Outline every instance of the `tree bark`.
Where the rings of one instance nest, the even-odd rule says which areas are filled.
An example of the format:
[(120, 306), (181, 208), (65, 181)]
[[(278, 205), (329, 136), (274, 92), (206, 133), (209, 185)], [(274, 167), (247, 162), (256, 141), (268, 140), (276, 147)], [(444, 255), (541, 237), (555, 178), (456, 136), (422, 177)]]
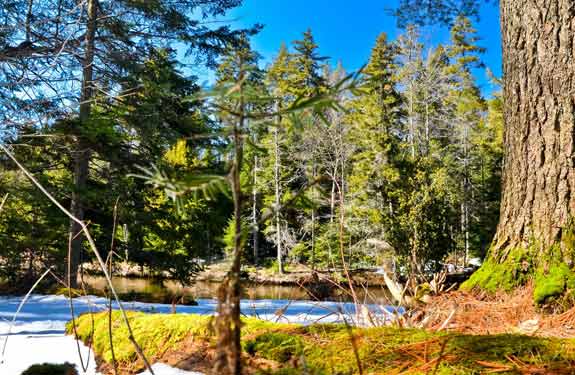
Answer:
[[(246, 109), (243, 91), (243, 86), (240, 85), (240, 96), (238, 106), (239, 117), (234, 124), (233, 133), (234, 161), (231, 176), (232, 193), (234, 206), (234, 245), (232, 266), (218, 290), (218, 314), (216, 318), (217, 344), (217, 353), (213, 370), (213, 374), (232, 375), (242, 375), (241, 351), (241, 308), (240, 304), (241, 298), (241, 262), (243, 249), (242, 238), (242, 208), (243, 202), (241, 182), (241, 171), (243, 163), (243, 142), (242, 135), (245, 129)], [(244, 62), (240, 56), (238, 82), (243, 82), (245, 77)]]
[[(87, 0), (87, 25), (86, 29), (84, 57), (82, 63), (82, 81), (79, 114), (80, 126), (89, 120), (91, 112), (91, 101), (93, 97), (93, 68), (95, 45), (95, 40), (97, 13), (97, 0)], [(82, 195), (87, 183), (89, 172), (89, 165), (91, 153), (89, 145), (79, 136), (77, 140), (76, 148), (73, 152), (73, 164), (74, 188), (72, 192), (70, 212), (78, 219), (83, 221), (85, 212), (82, 200)], [(77, 275), (81, 259), (82, 245), (84, 238), (81, 227), (76, 221), (72, 220), (70, 222), (71, 246), (70, 273), (69, 281), (71, 287), (77, 288)]]
[(282, 244), (280, 212), (281, 198), (281, 186), (280, 182), (281, 174), (280, 169), (281, 165), (280, 156), (281, 158), (279, 140), (279, 127), (281, 123), (281, 118), (274, 130), (274, 152), (275, 156), (274, 165), (274, 177), (275, 199), (275, 214), (276, 236), (277, 257), (278, 267), (278, 272), (282, 275), (284, 271), (282, 255)]
[(575, 37), (575, 3), (571, 0), (500, 0), (503, 43), (505, 147), (500, 221), (486, 262), (462, 287), (466, 289), (477, 287), (490, 291), (498, 289), (510, 289), (534, 279), (534, 303), (545, 303), (549, 297), (557, 297), (564, 293), (567, 287), (575, 278), (573, 263), (575, 252), (575, 228), (572, 221), (575, 210), (575, 171), (574, 167), (575, 121), (575, 56), (573, 52)]
[(500, 4), (503, 40), (505, 143), (505, 155), (503, 177), (503, 192), (499, 223), (491, 254), (501, 261), (513, 247), (528, 247), (535, 239), (542, 250), (561, 240), (562, 232), (575, 211), (575, 196), (572, 192), (575, 182), (574, 155), (575, 123), (575, 56), (573, 52), (575, 37), (575, 3), (571, 0), (502, 0)]
[(254, 264), (258, 264), (259, 260), (259, 228), (258, 221), (259, 223), (258, 206), (258, 187), (257, 189), (258, 177), (257, 173), (258, 171), (258, 158), (257, 154), (254, 158), (253, 177), (252, 200), (252, 230), (253, 252), (253, 258)]

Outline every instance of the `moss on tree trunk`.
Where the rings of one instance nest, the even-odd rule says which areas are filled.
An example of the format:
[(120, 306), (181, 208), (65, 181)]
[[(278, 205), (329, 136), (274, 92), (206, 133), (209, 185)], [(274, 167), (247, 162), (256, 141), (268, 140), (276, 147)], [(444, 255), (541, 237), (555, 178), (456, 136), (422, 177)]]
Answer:
[(461, 287), (464, 290), (480, 289), (492, 292), (499, 290), (509, 291), (532, 281), (534, 289), (533, 296), (535, 304), (542, 304), (559, 300), (572, 302), (575, 298), (575, 268), (572, 260), (575, 255), (575, 234), (571, 220), (569, 225), (561, 229), (562, 238), (548, 247), (533, 239), (530, 246), (507, 249), (504, 254), (491, 251), (486, 261), (479, 270), (472, 275)]

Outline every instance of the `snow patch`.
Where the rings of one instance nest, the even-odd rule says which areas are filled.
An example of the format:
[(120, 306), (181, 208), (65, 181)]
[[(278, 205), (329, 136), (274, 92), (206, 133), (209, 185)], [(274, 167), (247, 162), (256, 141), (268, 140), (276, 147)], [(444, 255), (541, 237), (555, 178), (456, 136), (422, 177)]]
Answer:
[[(0, 375), (19, 375), (32, 364), (69, 362), (75, 365), (80, 374), (97, 375), (93, 355), (87, 347), (80, 342), (76, 343), (72, 336), (65, 336), (65, 324), (71, 318), (69, 300), (65, 296), (49, 295), (32, 295), (22, 309), (9, 333), (10, 323), (23, 297), (0, 297), (0, 354), (5, 341), (8, 339), (4, 358), (0, 358)], [(355, 316), (355, 307), (353, 303), (276, 300), (241, 300), (242, 314), (276, 322), (308, 324), (316, 323), (341, 322)], [(72, 299), (76, 316), (91, 311), (97, 312), (107, 309), (107, 299), (99, 297), (87, 296)], [(213, 299), (198, 299), (198, 306), (177, 306), (177, 313), (214, 314), (217, 306), (217, 301)], [(163, 313), (171, 313), (172, 305), (132, 302), (122, 303), (126, 309), (148, 312)], [(396, 313), (403, 314), (403, 309), (398, 309), (388, 306), (368, 305), (369, 310), (384, 320), (391, 320)], [(156, 375), (182, 375), (199, 374), (172, 368), (164, 364), (159, 363), (152, 366)], [(78, 351), (81, 355), (86, 369), (84, 372)]]

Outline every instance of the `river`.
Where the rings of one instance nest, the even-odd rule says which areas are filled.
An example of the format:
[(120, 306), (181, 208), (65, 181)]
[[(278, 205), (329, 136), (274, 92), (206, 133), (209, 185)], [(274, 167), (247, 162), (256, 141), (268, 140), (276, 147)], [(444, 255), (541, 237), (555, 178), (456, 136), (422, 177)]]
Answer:
[[(114, 277), (113, 284), (119, 294), (127, 294), (131, 292), (147, 294), (157, 296), (159, 300), (166, 295), (185, 294), (194, 298), (216, 298), (219, 282), (199, 281), (188, 287), (183, 287), (175, 281), (167, 280), (160, 284), (150, 279), (140, 278)], [(246, 282), (244, 286), (241, 298), (255, 300), (271, 299), (276, 300), (312, 300), (305, 290), (297, 286), (274, 285), (266, 284), (257, 284)], [(390, 297), (388, 291), (382, 287), (372, 287), (366, 288), (356, 287), (356, 293), (360, 302), (384, 305), (390, 304)], [(102, 291), (106, 285), (105, 278), (100, 276), (84, 276), (84, 281), (91, 287)], [(353, 300), (347, 291), (342, 291), (327, 300), (338, 302), (349, 302)]]

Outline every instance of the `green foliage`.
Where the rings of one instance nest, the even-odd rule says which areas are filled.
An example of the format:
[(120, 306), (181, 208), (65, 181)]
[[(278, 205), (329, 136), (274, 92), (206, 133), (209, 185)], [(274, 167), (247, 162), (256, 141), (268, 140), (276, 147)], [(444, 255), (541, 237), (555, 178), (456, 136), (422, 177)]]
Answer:
[(416, 24), (421, 25), (438, 23), (445, 25), (451, 25), (456, 17), (464, 16), (477, 18), (479, 14), (479, 7), (483, 2), (487, 3), (491, 0), (400, 0), (394, 13), (398, 18), (398, 24), (404, 26), (407, 24)]
[[(144, 4), (121, 4), (145, 18), (145, 27), (173, 38), (176, 29), (190, 48), (220, 53), (214, 88), (201, 90), (194, 77), (186, 77), (174, 50), (156, 40), (134, 52), (134, 59), (114, 60), (113, 67), (121, 67), (105, 86), (117, 96), (95, 95), (89, 120), (81, 122), (72, 116), (55, 120), (43, 130), (46, 138), (27, 138), (24, 126), (15, 142), (17, 155), (61, 202), (68, 204), (73, 191), (82, 197), (85, 215), (99, 247), (105, 253), (113, 249), (121, 258), (149, 268), (156, 275), (170, 275), (185, 285), (201, 270), (200, 261), (215, 258), (230, 251), (235, 233), (231, 212), (233, 198), (241, 215), (243, 262), (253, 262), (275, 256), (280, 271), (288, 261), (324, 268), (356, 267), (375, 266), (392, 257), (404, 269), (415, 272), (435, 271), (447, 258), (460, 263), (469, 256), (483, 256), (488, 248), (497, 222), (500, 191), (503, 128), (502, 99), (497, 95), (487, 102), (482, 96), (470, 71), (481, 66), (481, 47), (470, 19), (460, 16), (454, 21), (449, 44), (438, 46), (425, 55), (418, 29), (412, 26), (394, 42), (383, 33), (377, 38), (366, 66), (359, 73), (347, 74), (340, 64), (334, 69), (322, 55), (310, 29), (289, 46), (282, 45), (274, 61), (264, 70), (259, 64), (259, 55), (250, 46), (251, 31), (233, 32), (222, 28), (210, 36), (193, 34), (202, 29), (181, 6), (155, 1)], [(31, 279), (48, 264), (65, 265), (67, 220), (45, 201), (8, 163), (2, 163), (0, 191), (11, 193), (0, 223), (0, 276), (15, 285), (22, 279)], [(60, 149), (76, 149), (79, 138), (91, 152), (87, 187), (75, 192), (71, 154)], [(122, 36), (123, 47), (134, 41), (127, 18), (119, 16), (102, 22), (102, 35)], [(231, 1), (213, 1), (197, 5), (209, 14), (220, 14), (233, 5)], [(495, 285), (486, 273), (477, 274), (483, 284)], [(231, 183), (239, 174), (239, 185), (232, 194)], [(549, 284), (555, 289), (561, 289), (560, 280)]]
[[(66, 230), (68, 223), (66, 219), (27, 179), (24, 175), (3, 161), (0, 170), (0, 195), (8, 194), (6, 202), (0, 214), (0, 279), (8, 283), (10, 287), (24, 289), (31, 283), (49, 266), (54, 266), (56, 271), (64, 272), (65, 264), (64, 258), (67, 247)], [(62, 165), (67, 161), (52, 150), (53, 145), (50, 140), (47, 145), (37, 144), (26, 150), (15, 150), (17, 157), (33, 169), (38, 171), (37, 178), (61, 200), (70, 192), (68, 183), (69, 174)]]
[(245, 351), (251, 355), (256, 355), (281, 363), (287, 362), (292, 358), (302, 353), (303, 349), (303, 342), (299, 337), (291, 334), (278, 332), (279, 333), (265, 333), (257, 336), (255, 339), (246, 341), (243, 345)]
[[(199, 90), (194, 82), (179, 73), (172, 52), (151, 49), (148, 61), (139, 69), (131, 72), (125, 80), (139, 87), (130, 96), (113, 101), (100, 100), (95, 106), (90, 123), (81, 127), (73, 121), (63, 121), (46, 130), (45, 137), (27, 138), (24, 132), (15, 149), (16, 155), (60, 202), (67, 204), (73, 185), (69, 154), (59, 151), (61, 147), (70, 147), (72, 140), (81, 131), (93, 148), (90, 177), (86, 189), (82, 192), (86, 218), (99, 249), (106, 255), (112, 241), (112, 228), (116, 226), (114, 242), (116, 253), (125, 260), (148, 266), (156, 274), (166, 273), (186, 285), (200, 270), (198, 259), (221, 255), (223, 247), (219, 240), (228, 217), (229, 199), (221, 186), (223, 165), (214, 154), (218, 150), (203, 139), (193, 139), (194, 134), (210, 134), (217, 131), (211, 121), (201, 113), (200, 102), (187, 101), (187, 96)], [(15, 285), (22, 281), (33, 281), (38, 272), (48, 265), (55, 265), (61, 274), (65, 273), (68, 219), (52, 205), (18, 172), (9, 163), (3, 163), (0, 178), (0, 191), (10, 192), (9, 199), (0, 219), (0, 245), (1, 278)], [(190, 192), (179, 195), (178, 206), (174, 207), (168, 198), (154, 189), (154, 184), (132, 177), (140, 165), (162, 165), (162, 174), (152, 167), (155, 184), (169, 185), (173, 180), (199, 186), (206, 181), (206, 175), (215, 175), (219, 178), (207, 187), (215, 199), (208, 200)], [(82, 261), (90, 260), (91, 254), (82, 254)], [(112, 220), (117, 202), (117, 221)]]

